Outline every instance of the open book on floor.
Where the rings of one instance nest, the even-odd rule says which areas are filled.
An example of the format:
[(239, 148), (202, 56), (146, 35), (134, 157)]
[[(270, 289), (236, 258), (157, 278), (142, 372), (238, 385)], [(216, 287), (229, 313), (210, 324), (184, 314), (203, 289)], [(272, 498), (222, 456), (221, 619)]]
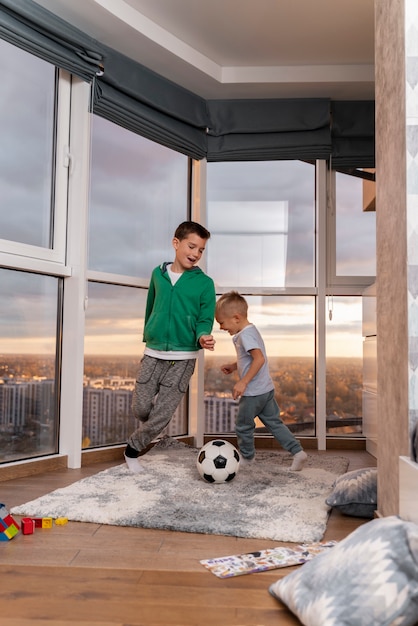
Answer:
[(334, 541), (327, 542), (319, 542), (297, 545), (293, 547), (278, 547), (239, 555), (235, 555), (203, 560), (199, 562), (219, 578), (225, 578), (259, 572), (274, 569), (302, 564), (310, 560), (318, 554), (333, 547), (338, 542)]

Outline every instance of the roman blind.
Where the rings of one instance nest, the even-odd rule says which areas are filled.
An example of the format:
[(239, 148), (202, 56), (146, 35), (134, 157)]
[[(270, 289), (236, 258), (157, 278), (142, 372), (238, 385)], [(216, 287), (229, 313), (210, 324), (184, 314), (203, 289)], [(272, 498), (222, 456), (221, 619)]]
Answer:
[(375, 164), (375, 101), (332, 101), (331, 106), (332, 163), (333, 165), (341, 167), (350, 167), (373, 168)]
[(208, 140), (207, 157), (208, 161), (294, 159), (327, 159), (331, 151), (330, 104), (328, 99), (258, 99), (256, 100), (208, 100), (209, 121), (208, 126)]
[(9, 42), (41, 58), (86, 80), (91, 80), (94, 75), (102, 71), (102, 56), (100, 52), (100, 44), (55, 15), (34, 2), (27, 0), (0, 0), (0, 37)]
[(103, 47), (105, 72), (95, 80), (93, 99), (93, 111), (100, 115), (148, 138), (196, 159), (202, 159), (206, 154), (206, 130), (207, 122), (206, 103), (204, 99), (164, 78), (140, 64), (110, 48)]
[(233, 99), (206, 100), (118, 52), (98, 42), (31, 0), (0, 0), (0, 37), (92, 83), (92, 111), (132, 131), (196, 159), (206, 158), (211, 161), (294, 159), (306, 160), (329, 159), (337, 167), (374, 167), (374, 101), (331, 101), (327, 98), (311, 99)]

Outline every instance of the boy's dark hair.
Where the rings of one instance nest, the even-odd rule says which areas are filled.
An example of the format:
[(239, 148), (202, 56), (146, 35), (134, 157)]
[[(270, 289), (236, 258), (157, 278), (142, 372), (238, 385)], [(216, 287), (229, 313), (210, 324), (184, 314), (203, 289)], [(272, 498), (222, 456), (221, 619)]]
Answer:
[(209, 239), (211, 235), (209, 231), (204, 227), (198, 223), (193, 221), (183, 221), (177, 228), (173, 236), (180, 241), (184, 239), (191, 234), (197, 234), (200, 238), (205, 239)]

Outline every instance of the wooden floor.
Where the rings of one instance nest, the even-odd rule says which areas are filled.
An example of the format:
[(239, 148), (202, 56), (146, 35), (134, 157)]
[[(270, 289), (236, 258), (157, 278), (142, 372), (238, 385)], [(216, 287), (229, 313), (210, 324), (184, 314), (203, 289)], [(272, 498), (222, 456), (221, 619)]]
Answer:
[[(5, 626), (69, 626), (75, 623), (82, 625), (121, 626), (286, 626), (301, 624), (285, 607), (269, 595), (268, 588), (271, 583), (291, 572), (293, 567), (221, 580), (198, 563), (202, 559), (244, 553), (285, 544), (270, 541), (133, 528), (114, 527), (97, 524), (70, 522), (63, 526), (54, 526), (50, 529), (37, 529), (33, 535), (19, 535), (7, 542), (0, 542), (0, 625)], [(0, 500), (8, 509), (119, 463), (114, 462), (91, 465), (77, 470), (62, 470), (0, 483)], [(332, 511), (324, 540), (341, 540), (365, 520), (345, 516)], [(341, 451), (318, 452), (309, 450), (309, 454), (345, 455), (350, 461), (349, 470), (377, 465), (375, 459), (364, 451)], [(262, 524), (262, 510), (259, 518), (254, 524)]]

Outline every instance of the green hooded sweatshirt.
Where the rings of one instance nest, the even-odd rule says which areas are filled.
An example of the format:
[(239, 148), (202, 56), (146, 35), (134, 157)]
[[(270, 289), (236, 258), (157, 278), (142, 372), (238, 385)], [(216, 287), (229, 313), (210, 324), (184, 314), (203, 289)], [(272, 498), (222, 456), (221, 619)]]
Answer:
[(209, 277), (197, 266), (184, 272), (173, 286), (167, 271), (167, 266), (171, 263), (167, 262), (153, 270), (151, 277), (147, 299), (143, 340), (148, 348), (165, 351), (194, 351), (202, 348), (198, 342), (200, 336), (211, 334), (213, 325), (216, 299), (213, 280)]

